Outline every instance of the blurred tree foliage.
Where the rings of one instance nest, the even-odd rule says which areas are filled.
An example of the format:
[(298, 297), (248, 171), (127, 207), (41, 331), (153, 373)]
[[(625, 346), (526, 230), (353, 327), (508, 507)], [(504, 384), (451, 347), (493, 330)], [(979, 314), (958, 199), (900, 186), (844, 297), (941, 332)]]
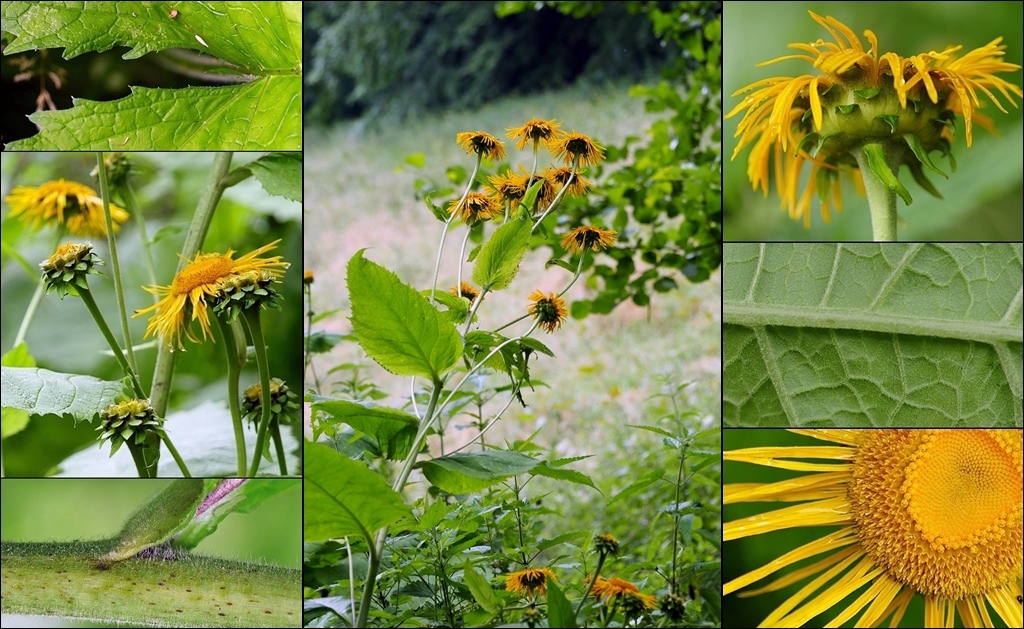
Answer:
[(602, 80), (628, 77), (632, 80), (653, 74), (677, 54), (670, 38), (658, 37), (632, 5), (649, 3), (617, 2), (574, 2), (573, 12), (567, 15), (542, 5), (538, 11), (517, 11), (502, 19), (496, 12), (497, 2), (397, 2), (304, 2), (304, 113), (306, 121), (314, 124), (361, 116), (399, 119), (438, 109), (472, 107), (503, 96), (559, 88), (581, 79)]
[[(607, 147), (607, 160), (587, 175), (597, 179), (603, 170), (612, 171), (604, 182), (584, 198), (566, 198), (555, 219), (571, 228), (586, 223), (613, 228), (621, 234), (618, 245), (606, 252), (614, 266), (588, 255), (589, 283), (598, 291), (595, 299), (574, 301), (571, 314), (579, 319), (590, 313), (605, 314), (627, 299), (646, 307), (652, 292), (666, 292), (676, 287), (679, 272), (690, 282), (704, 282), (721, 263), (722, 214), (721, 195), (721, 26), (722, 6), (721, 2), (688, 1), (680, 2), (628, 2), (628, 11), (643, 18), (664, 48), (676, 51), (656, 84), (634, 86), (630, 95), (646, 98), (646, 110), (666, 113), (647, 130), (646, 138), (628, 137), (623, 145)], [(603, 11), (603, 2), (556, 1), (543, 3), (578, 19)], [(536, 9), (536, 2), (501, 2), (499, 13)], [(562, 252), (557, 234), (550, 233), (535, 241), (534, 246), (550, 246), (557, 256)]]

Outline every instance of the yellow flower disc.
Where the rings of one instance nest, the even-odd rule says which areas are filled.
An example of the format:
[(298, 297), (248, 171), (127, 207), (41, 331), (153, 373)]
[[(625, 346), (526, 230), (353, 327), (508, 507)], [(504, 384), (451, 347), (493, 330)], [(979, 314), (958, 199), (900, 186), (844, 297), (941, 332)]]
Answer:
[(924, 594), (958, 600), (987, 592), (1019, 577), (1022, 567), (1022, 512), (1022, 433), (1012, 430), (875, 430), (866, 432), (854, 459), (853, 478), (848, 488), (851, 513), (864, 550), (891, 578)]
[(204, 254), (197, 257), (194, 262), (188, 265), (172, 279), (171, 294), (178, 295), (188, 294), (194, 289), (213, 284), (222, 278), (230, 275), (233, 271), (233, 262), (229, 257), (219, 254)]

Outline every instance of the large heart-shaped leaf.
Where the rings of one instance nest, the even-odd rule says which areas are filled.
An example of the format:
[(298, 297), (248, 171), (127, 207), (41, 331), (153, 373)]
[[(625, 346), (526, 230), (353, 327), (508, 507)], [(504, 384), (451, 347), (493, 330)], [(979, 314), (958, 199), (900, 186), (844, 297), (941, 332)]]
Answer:
[(726, 244), (723, 294), (725, 423), (729, 425), (856, 426), (1022, 426), (1022, 244), (846, 244), (736, 244)]
[(351, 319), (355, 336), (365, 352), (387, 370), (397, 375), (426, 377), (434, 381), (456, 364), (463, 351), (463, 343), (453, 323), (416, 290), (401, 282), (395, 274), (381, 266), (363, 258), (363, 251), (358, 251), (348, 263), (347, 281), (352, 307)]

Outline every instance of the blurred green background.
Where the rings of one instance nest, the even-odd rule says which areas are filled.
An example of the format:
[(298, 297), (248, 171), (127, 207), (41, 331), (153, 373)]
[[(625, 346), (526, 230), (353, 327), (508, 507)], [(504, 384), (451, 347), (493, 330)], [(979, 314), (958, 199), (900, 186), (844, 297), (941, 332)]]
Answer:
[[(837, 530), (839, 526), (818, 526), (788, 529), (726, 542), (723, 546), (723, 567), (722, 582), (726, 583), (766, 564), (787, 552)], [(723, 627), (754, 627), (788, 598), (809, 582), (805, 579), (781, 590), (746, 598), (734, 593), (723, 598)], [(723, 434), (723, 450), (773, 446), (823, 446), (831, 443), (777, 429), (724, 429)], [(724, 461), (723, 482), (727, 484), (738, 483), (769, 483), (805, 475), (806, 473), (780, 470), (752, 464)], [(788, 506), (796, 503), (738, 503), (724, 506), (723, 523)], [(900, 627), (924, 627), (923, 596), (917, 595), (913, 599)], [(857, 593), (846, 598), (827, 612), (806, 623), (806, 627), (822, 627), (850, 604), (864, 591), (862, 587)], [(766, 585), (775, 579), (820, 560), (824, 554), (797, 563), (744, 588), (750, 590)], [(991, 608), (990, 613), (997, 627), (1005, 626)], [(842, 626), (851, 628), (862, 613), (858, 613), (854, 619)]]
[[(301, 264), (301, 205), (267, 193), (254, 177), (228, 189), (219, 204), (201, 251), (223, 253), (232, 248), (239, 256), (279, 238), (283, 240), (270, 255), (280, 255), (292, 263), (280, 288), (282, 309), (263, 313), (272, 375), (301, 388), (302, 359)], [(214, 159), (214, 153), (131, 153), (135, 171), (131, 179), (152, 246), (158, 285), (171, 283), (188, 226)], [(73, 296), (62, 300), (54, 293), (44, 297), (25, 340), (39, 367), (59, 372), (84, 374), (112, 381), (124, 376), (83, 303)], [(35, 288), (35, 281), (14, 258), (17, 254), (33, 267), (53, 253), (56, 241), (55, 229), (47, 228), (38, 232), (7, 216), (11, 208), (4, 202), (2, 225), (2, 290), (4, 307), (0, 316), (0, 352), (9, 351)], [(31, 420), (26, 429), (3, 440), (3, 462), (7, 476), (39, 476), (55, 473), (59, 462), (82, 448), (95, 448), (95, 425), (74, 425), (70, 419), (48, 416)], [(225, 361), (221, 344), (185, 342), (186, 351), (178, 353), (173, 390), (168, 412), (194, 407), (206, 399), (226, 404)], [(61, 178), (86, 184), (98, 191), (99, 185), (89, 174), (96, 164), (95, 153), (6, 153), (1, 156), (0, 196), (6, 197), (16, 185), (34, 186)], [(140, 235), (133, 218), (128, 220), (118, 234), (117, 243), (129, 317), (134, 310), (153, 304), (152, 296), (141, 288), (151, 283), (144, 261)], [(99, 269), (106, 277), (91, 276), (89, 285), (116, 338), (121, 337), (107, 244), (104, 238), (65, 237), (60, 241), (92, 242), (98, 255), (108, 263)], [(156, 353), (154, 347), (135, 350), (143, 387), (149, 390)], [(149, 316), (128, 319), (134, 344), (142, 344)], [(255, 365), (251, 364), (242, 372), (242, 388), (259, 381)], [(249, 162), (262, 154), (234, 154), (232, 169)], [(229, 421), (223, 430), (232, 431)]]
[[(797, 52), (786, 47), (791, 43), (806, 43), (821, 39), (832, 42), (831, 36), (808, 15), (807, 10), (840, 20), (867, 42), (862, 33), (868, 28), (877, 35), (880, 49), (906, 56), (934, 50), (941, 51), (948, 45), (964, 45), (961, 54), (1003, 36), (1006, 62), (1022, 64), (1024, 2), (960, 2), (824, 2), (724, 3), (724, 113), (731, 111), (740, 101), (730, 95), (756, 80), (778, 76), (797, 76), (817, 72), (806, 61), (788, 60), (757, 69), (754, 64)], [(979, 92), (985, 104), (981, 111), (993, 119), (999, 138), (975, 125), (972, 148), (966, 148), (962, 120), (958, 120), (953, 149), (958, 168), (947, 181), (933, 172), (927, 175), (945, 199), (935, 199), (914, 182), (906, 170), (901, 177), (914, 199), (912, 206), (898, 202), (900, 240), (1021, 240), (1024, 234), (1020, 212), (1024, 201), (1022, 156), (1024, 152), (1024, 123), (1018, 97), (1011, 107), (998, 95), (1009, 114), (1002, 113)], [(729, 162), (736, 145), (735, 132), (743, 113), (725, 121), (724, 148), (725, 240), (781, 240), (871, 240), (867, 203), (847, 180), (843, 185), (844, 210), (825, 225), (814, 199), (811, 230), (805, 230), (802, 222), (789, 219), (773, 189), (767, 198), (753, 191), (745, 173), (749, 146)], [(1019, 86), (1022, 80), (1021, 70), (999, 76)], [(935, 163), (948, 174), (948, 163), (943, 157)], [(811, 169), (804, 167), (804, 181)]]

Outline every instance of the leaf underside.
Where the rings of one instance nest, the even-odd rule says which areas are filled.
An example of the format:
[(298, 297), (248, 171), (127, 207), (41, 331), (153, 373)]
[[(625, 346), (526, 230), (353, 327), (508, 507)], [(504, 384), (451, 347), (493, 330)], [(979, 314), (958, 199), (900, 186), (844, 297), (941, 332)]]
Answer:
[(421, 376), (436, 382), (441, 376), (455, 365), (463, 350), (463, 343), (451, 321), (422, 295), (401, 281), (394, 273), (375, 263), (364, 258), (361, 250), (351, 258), (348, 265), (347, 282), (351, 303), (353, 333), (366, 353), (388, 371), (400, 376)]
[(724, 418), (728, 426), (938, 427), (943, 426), (1020, 427), (1022, 423), (1022, 244), (770, 244), (726, 244), (723, 295), (724, 337)]

